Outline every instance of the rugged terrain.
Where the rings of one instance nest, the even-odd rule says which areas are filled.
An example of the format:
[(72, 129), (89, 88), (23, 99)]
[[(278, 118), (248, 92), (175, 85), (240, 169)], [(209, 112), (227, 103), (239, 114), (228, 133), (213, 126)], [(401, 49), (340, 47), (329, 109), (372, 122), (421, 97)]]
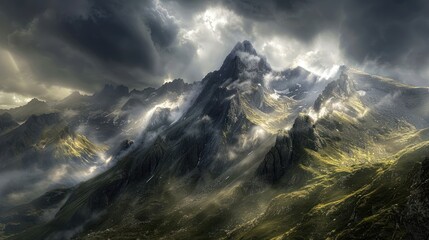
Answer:
[[(9, 146), (60, 149), (62, 153), (74, 153), (73, 161), (90, 165), (96, 149), (111, 156), (115, 160), (102, 169), (108, 169), (81, 183), (50, 191), (24, 204), (7, 208), (1, 212), (2, 237), (10, 239), (311, 239), (428, 239), (429, 197), (428, 191), (429, 161), (429, 89), (406, 85), (391, 79), (372, 75), (344, 66), (338, 67), (335, 75), (325, 79), (299, 67), (279, 72), (272, 70), (266, 58), (259, 55), (247, 40), (236, 45), (218, 70), (210, 73), (199, 83), (189, 84), (179, 79), (155, 89), (129, 92), (128, 88), (108, 86), (91, 97), (76, 93), (49, 107), (50, 114), (30, 117), (19, 127), (13, 120), (15, 109), (4, 116), (4, 134), (0, 135), (1, 167), (19, 169), (29, 161), (11, 151)], [(61, 125), (49, 131), (31, 127), (34, 122), (42, 126)], [(96, 147), (86, 136), (111, 148)], [(74, 144), (61, 144), (71, 138)], [(57, 156), (49, 151), (42, 151), (50, 156)]]

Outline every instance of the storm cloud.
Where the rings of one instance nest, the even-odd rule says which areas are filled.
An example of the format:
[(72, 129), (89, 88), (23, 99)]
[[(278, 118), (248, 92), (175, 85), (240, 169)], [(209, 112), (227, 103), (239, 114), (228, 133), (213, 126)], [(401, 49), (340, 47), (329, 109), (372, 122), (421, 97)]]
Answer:
[(192, 1), (178, 0), (76, 0), (55, 1), (6, 0), (0, 2), (0, 93), (14, 94), (24, 97), (38, 97), (44, 99), (57, 99), (74, 89), (91, 93), (106, 83), (125, 84), (132, 88), (143, 88), (149, 86), (158, 86), (168, 79), (181, 77), (190, 82), (199, 80), (208, 72), (217, 69), (234, 44), (245, 39), (252, 41), (258, 51), (267, 56), (269, 62), (276, 68), (285, 68), (294, 64), (322, 69), (333, 64), (346, 64), (362, 68), (370, 72), (392, 76), (406, 83), (428, 86), (429, 72), (428, 64), (429, 56), (429, 2), (421, 0), (404, 1), (396, 0), (365, 1), (350, 0), (342, 1), (326, 0), (322, 1), (310, 0), (273, 0), (269, 1), (245, 0)]
[(22, 85), (31, 84), (35, 80), (35, 85), (40, 84), (48, 86), (55, 85), (75, 89), (90, 91), (100, 88), (104, 83), (126, 84), (132, 87), (158, 85), (159, 79), (164, 77), (165, 73), (164, 65), (168, 61), (176, 60), (179, 66), (182, 62), (188, 62), (193, 56), (186, 51), (192, 52), (192, 47), (185, 42), (179, 42), (177, 36), (179, 29), (175, 19), (154, 2), (150, 1), (118, 1), (112, 0), (102, 1), (37, 1), (17, 0), (19, 1), (2, 1), (0, 4), (2, 24), (1, 29), (1, 48), (11, 57), (18, 67), (14, 69), (10, 68), (1, 71), (0, 76), (5, 84), (0, 87), (2, 91), (17, 91), (22, 90), (24, 94), (42, 95), (42, 92), (27, 90)]
[(429, 49), (427, 43), (429, 39), (429, 2), (422, 0), (405, 1), (401, 0), (360, 1), (354, 0), (339, 1), (327, 0), (323, 1), (309, 0), (304, 1), (292, 0), (285, 1), (275, 0), (268, 2), (250, 1), (228, 1), (235, 11), (250, 19), (259, 19), (266, 27), (271, 34), (285, 33), (305, 42), (311, 41), (323, 32), (331, 32), (338, 36), (339, 48), (344, 58), (345, 63), (361, 67), (368, 67), (368, 71), (376, 71), (376, 73), (390, 75), (408, 83), (420, 85), (429, 85), (428, 72)]

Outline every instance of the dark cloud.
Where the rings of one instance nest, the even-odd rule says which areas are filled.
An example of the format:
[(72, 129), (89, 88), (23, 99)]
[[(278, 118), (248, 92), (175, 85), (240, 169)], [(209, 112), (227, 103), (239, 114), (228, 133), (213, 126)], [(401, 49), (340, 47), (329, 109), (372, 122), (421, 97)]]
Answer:
[(403, 1), (399, 0), (391, 1), (383, 0), (385, 1), (351, 1), (345, 6), (344, 13), (344, 18), (341, 29), (341, 44), (346, 54), (355, 60), (361, 62), (367, 60), (376, 60), (382, 64), (401, 65), (418, 68), (427, 64), (429, 49), (427, 42), (429, 39), (429, 5), (427, 1)]
[(339, 9), (341, 8), (339, 1), (329, 0), (322, 1), (312, 0), (287, 0), (283, 1), (279, 0), (266, 1), (248, 0), (235, 1), (231, 0), (225, 0), (226, 4), (234, 9), (234, 11), (250, 19), (256, 19), (259, 21), (268, 23), (271, 30), (277, 33), (287, 33), (296, 37), (303, 41), (310, 41), (319, 33), (331, 29), (337, 29), (339, 25), (340, 14)]
[[(235, 11), (248, 19), (255, 19), (265, 25), (264, 33), (277, 35), (284, 33), (306, 42), (311, 41), (321, 33), (328, 31), (338, 34), (341, 51), (349, 64), (364, 65), (368, 62), (375, 62), (376, 67), (386, 70), (383, 74), (406, 78), (401, 80), (409, 83), (429, 85), (428, 74), (429, 48), (427, 43), (429, 39), (429, 2), (424, 0), (394, 0), (366, 1), (354, 0), (337, 1), (331, 0), (320, 1), (316, 0), (274, 0), (268, 1), (246, 0), (237, 1), (225, 0), (225, 3)], [(416, 74), (401, 74), (401, 72), (413, 72)]]
[[(60, 16), (56, 16), (48, 22), (54, 22), (57, 18), (58, 24), (57, 29), (64, 41), (70, 42), (70, 44), (95, 57), (100, 61), (113, 62), (122, 65), (127, 65), (131, 67), (141, 66), (142, 68), (151, 72), (156, 72), (157, 54), (152, 41), (162, 39), (162, 34), (155, 34), (152, 40), (150, 31), (154, 21), (150, 21), (149, 24), (143, 25), (138, 16), (129, 15), (129, 11), (134, 9), (128, 9), (128, 6), (114, 4), (109, 1), (106, 1), (92, 6), (87, 16), (73, 16), (65, 19)], [(168, 35), (172, 35), (174, 40), (174, 33), (168, 33), (169, 29), (165, 29)], [(159, 29), (153, 32), (159, 32)]]
[(126, 84), (132, 87), (141, 87), (159, 85), (159, 80), (163, 78), (166, 72), (163, 66), (171, 59), (180, 59), (184, 62), (189, 62), (193, 54), (181, 54), (184, 43), (177, 39), (179, 28), (174, 18), (153, 1), (84, 0), (74, 1), (45, 1), (12, 0), (0, 2), (0, 17), (5, 20), (1, 26), (1, 45), (4, 49), (8, 49), (17, 59), (22, 59), (27, 65), (27, 69), (22, 68), (22, 71), (26, 70), (41, 82), (47, 84), (52, 84), (89, 91), (93, 91), (106, 82)]
[[(334, 0), (219, 0), (215, 1), (197, 0), (66, 0), (62, 1), (44, 0), (0, 0), (0, 50), (8, 51), (19, 65), (19, 74), (10, 68), (0, 71), (0, 91), (18, 92), (27, 96), (41, 95), (46, 87), (31, 87), (39, 84), (48, 86), (55, 85), (92, 92), (105, 83), (120, 83), (139, 88), (162, 84), (166, 77), (183, 77), (189, 81), (199, 80), (207, 71), (214, 70), (235, 42), (249, 39), (263, 44), (273, 38), (286, 39), (282, 42), (296, 41), (309, 45), (322, 34), (328, 32), (337, 38), (339, 48), (347, 63), (361, 65), (371, 62), (380, 69), (393, 73), (407, 72), (407, 79), (401, 79), (412, 83), (428, 85), (429, 27), (429, 2), (422, 0), (365, 1), (351, 0), (340, 1)], [(219, 8), (230, 9), (237, 18), (225, 11), (211, 19), (199, 16), (209, 8)], [(212, 21), (217, 21), (226, 14), (228, 19), (216, 27)], [(210, 29), (202, 29), (202, 24), (208, 24)]]

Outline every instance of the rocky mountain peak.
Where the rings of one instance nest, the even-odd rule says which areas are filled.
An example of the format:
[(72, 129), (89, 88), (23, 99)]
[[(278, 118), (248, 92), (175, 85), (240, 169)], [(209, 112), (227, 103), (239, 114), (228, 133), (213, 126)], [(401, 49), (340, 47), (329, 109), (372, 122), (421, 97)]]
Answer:
[(354, 88), (353, 83), (349, 78), (349, 77), (345, 72), (341, 72), (339, 79), (337, 82), (337, 84), (339, 91), (345, 95), (350, 95), (353, 89)]
[(28, 103), (29, 104), (33, 104), (44, 103), (44, 101), (42, 101), (36, 98), (31, 99)]
[(25, 105), (22, 107), (33, 108), (44, 107), (48, 106), (46, 102), (44, 101), (42, 101), (36, 98), (31, 99), (26, 105)]
[(345, 71), (341, 71), (340, 75), (338, 79), (329, 83), (323, 91), (316, 100), (314, 105), (314, 109), (318, 112), (319, 112), (323, 104), (329, 100), (330, 99), (335, 98), (340, 99), (344, 99), (352, 95), (355, 90), (354, 82), (348, 76)]
[(37, 115), (52, 112), (47, 102), (39, 100), (40, 99), (34, 98), (26, 104), (25, 105), (10, 109), (1, 111), (2, 112), (7, 112), (11, 115), (13, 119), (19, 122), (21, 121), (25, 121), (28, 117), (34, 114)]
[(271, 68), (267, 62), (264, 56), (259, 55), (256, 51), (253, 46), (249, 41), (246, 40), (242, 42), (238, 42), (225, 59), (220, 69), (220, 71), (223, 77), (230, 77), (233, 79), (239, 78), (242, 73), (250, 72), (265, 73), (271, 70)]
[(81, 97), (82, 96), (79, 91), (74, 91), (68, 96), (71, 97)]
[(66, 102), (75, 101), (82, 98), (84, 96), (78, 91), (73, 91), (73, 92), (62, 100), (61, 101), (62, 103)]
[(298, 146), (300, 148), (306, 148), (314, 150), (321, 148), (321, 143), (320, 139), (315, 130), (315, 125), (312, 119), (308, 115), (304, 115), (300, 114), (296, 119), (294, 123), (292, 128), (289, 133), (293, 140), (294, 146)]
[(239, 42), (235, 45), (230, 54), (232, 54), (238, 52), (244, 52), (248, 53), (252, 55), (258, 55), (256, 51), (250, 41), (246, 40), (242, 41), (244, 42)]
[(177, 78), (170, 82), (165, 83), (157, 90), (162, 93), (165, 92), (173, 92), (180, 93), (184, 91), (189, 85), (190, 84), (185, 83), (183, 79), (179, 78)]

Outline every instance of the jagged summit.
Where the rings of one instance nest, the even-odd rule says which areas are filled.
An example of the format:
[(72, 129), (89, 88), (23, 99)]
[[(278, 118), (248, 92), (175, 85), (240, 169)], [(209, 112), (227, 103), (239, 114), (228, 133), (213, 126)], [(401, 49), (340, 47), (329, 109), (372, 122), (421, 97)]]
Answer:
[(230, 54), (239, 52), (244, 52), (248, 53), (252, 55), (258, 55), (256, 51), (250, 41), (246, 40), (242, 41), (244, 42), (239, 42), (235, 45)]
[(323, 91), (316, 100), (314, 104), (314, 109), (318, 112), (321, 108), (323, 104), (329, 101), (334, 98), (341, 99), (343, 99), (349, 97), (355, 90), (354, 82), (351, 80), (344, 70), (340, 72), (340, 74), (338, 79), (329, 83)]
[(71, 97), (78, 97), (82, 96), (82, 93), (81, 95), (79, 91), (74, 91), (68, 96)]
[(310, 116), (306, 115), (300, 114), (296, 119), (290, 132), (291, 133), (289, 133), (294, 140), (295, 145), (297, 145), (302, 148), (308, 148), (316, 151), (317, 150), (322, 147), (322, 143), (319, 136), (317, 134), (315, 130), (315, 126), (313, 121)]
[(220, 69), (223, 75), (224, 76), (228, 76), (235, 79), (239, 77), (240, 73), (247, 72), (256, 72), (265, 73), (271, 70), (270, 66), (267, 62), (264, 56), (259, 55), (256, 51), (253, 46), (249, 41), (246, 40), (242, 42), (238, 42), (225, 59)]
[(19, 122), (24, 121), (30, 116), (34, 114), (38, 115), (46, 113), (52, 112), (47, 102), (39, 100), (40, 99), (34, 98), (33, 99), (24, 105), (6, 110), (0, 110), (0, 113), (7, 112), (12, 116), (14, 120)]
[(72, 92), (72, 93), (56, 103), (55, 108), (58, 109), (77, 109), (82, 107), (91, 97), (91, 96), (81, 94), (78, 90)]
[(190, 84), (184, 82), (184, 80), (180, 78), (176, 78), (178, 79), (174, 79), (173, 81), (164, 83), (158, 90), (160, 92), (175, 92), (180, 93), (189, 88)]
[(45, 102), (40, 100), (36, 98), (31, 99), (28, 103), (29, 104), (34, 104), (45, 103)]
[(74, 101), (81, 98), (82, 97), (83, 97), (82, 93), (81, 95), (79, 91), (73, 91), (72, 93), (60, 101), (62, 102), (62, 103), (70, 101)]
[(26, 105), (22, 106), (23, 107), (31, 108), (44, 107), (48, 105), (47, 102), (40, 100), (38, 98), (34, 98), (30, 100)]

